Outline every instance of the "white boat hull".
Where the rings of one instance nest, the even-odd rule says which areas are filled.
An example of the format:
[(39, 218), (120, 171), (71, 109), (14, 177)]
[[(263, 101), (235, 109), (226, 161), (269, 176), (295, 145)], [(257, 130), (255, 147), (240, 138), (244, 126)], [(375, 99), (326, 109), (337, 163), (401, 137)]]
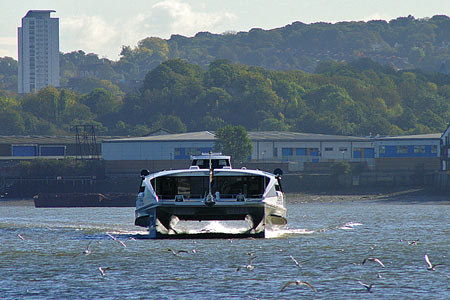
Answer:
[(263, 202), (243, 203), (230, 202), (226, 203), (217, 203), (212, 206), (208, 206), (201, 202), (196, 203), (159, 203), (138, 209), (136, 215), (135, 225), (146, 227), (149, 229), (149, 237), (153, 238), (176, 237), (177, 233), (176, 229), (171, 224), (173, 219), (188, 221), (230, 221), (247, 220), (249, 223), (249, 229), (245, 234), (257, 237), (264, 237), (266, 227), (285, 225), (287, 223), (286, 218), (286, 209), (282, 207), (273, 206)]
[(163, 171), (152, 174), (143, 171), (140, 191), (136, 200), (135, 225), (149, 228), (149, 238), (174, 237), (181, 237), (175, 226), (179, 220), (190, 221), (230, 221), (245, 220), (250, 224), (246, 234), (264, 238), (266, 227), (286, 224), (286, 210), (279, 176), (259, 170), (236, 169), (226, 168), (210, 170), (195, 166), (188, 169)]

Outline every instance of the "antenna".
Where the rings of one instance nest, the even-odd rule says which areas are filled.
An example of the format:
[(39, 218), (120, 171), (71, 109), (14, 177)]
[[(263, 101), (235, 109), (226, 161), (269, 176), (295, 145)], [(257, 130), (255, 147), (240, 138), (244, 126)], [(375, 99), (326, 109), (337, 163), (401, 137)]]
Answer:
[(205, 205), (209, 207), (213, 206), (215, 203), (214, 196), (213, 198), (212, 191), (212, 183), (213, 175), (212, 160), (211, 155), (212, 157), (212, 153), (210, 150), (209, 155), (209, 179), (208, 194), (206, 197), (205, 201)]
[(76, 125), (74, 126), (76, 134), (76, 160), (86, 160), (88, 159), (97, 160), (99, 159), (99, 154), (96, 139), (95, 129), (95, 125), (89, 124), (83, 125)]

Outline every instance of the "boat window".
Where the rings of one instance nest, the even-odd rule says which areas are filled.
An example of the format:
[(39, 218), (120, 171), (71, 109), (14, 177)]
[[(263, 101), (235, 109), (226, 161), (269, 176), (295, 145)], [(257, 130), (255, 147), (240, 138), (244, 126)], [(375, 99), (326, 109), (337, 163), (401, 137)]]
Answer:
[(275, 187), (276, 191), (280, 191), (281, 193), (281, 188), (279, 184), (277, 183), (276, 182)]
[(155, 178), (151, 181), (156, 193), (160, 198), (165, 199), (173, 199), (177, 195), (182, 195), (186, 198), (203, 198), (208, 190), (209, 179), (206, 176), (186, 177), (164, 176), (162, 177)]
[(275, 186), (272, 186), (272, 189), (271, 187), (267, 194), (268, 197), (275, 197), (277, 196)]
[(266, 181), (264, 176), (216, 176), (214, 180), (213, 190), (221, 193), (221, 197), (226, 197), (228, 198), (233, 197), (238, 194), (244, 194), (246, 198), (260, 198), (263, 194), (267, 185)]
[[(225, 166), (230, 166), (230, 164), (228, 160), (226, 159), (212, 159), (211, 162), (212, 168), (215, 169), (223, 168)], [(200, 169), (209, 169), (209, 159), (196, 159), (198, 160), (194, 160), (192, 163), (193, 166), (199, 166)]]
[[(208, 192), (209, 180), (208, 176), (163, 176), (152, 179), (151, 183), (159, 197), (163, 199), (173, 199), (177, 195), (183, 195), (185, 199), (194, 198), (202, 198), (206, 196)], [(267, 186), (269, 179), (267, 179), (263, 176), (256, 175), (254, 176), (214, 176), (212, 183), (212, 193), (220, 192), (221, 198), (236, 198), (237, 195), (242, 194), (247, 198), (261, 198)]]

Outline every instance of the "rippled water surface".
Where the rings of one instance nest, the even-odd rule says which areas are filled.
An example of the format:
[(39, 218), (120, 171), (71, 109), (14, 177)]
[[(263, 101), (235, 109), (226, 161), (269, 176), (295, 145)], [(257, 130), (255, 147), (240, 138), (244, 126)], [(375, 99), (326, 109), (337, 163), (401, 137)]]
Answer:
[[(450, 205), (402, 205), (373, 203), (307, 204), (292, 204), (288, 205), (288, 225), (282, 230), (269, 232), (267, 239), (162, 240), (141, 239), (145, 232), (134, 226), (134, 208), (68, 208), (38, 209), (31, 206), (0, 206), (0, 299), (225, 299), (450, 299)], [(300, 280), (310, 283), (317, 292), (305, 285), (290, 285), (280, 292), (286, 282)], [(434, 271), (428, 271), (424, 258), (427, 253), (432, 263), (443, 263)], [(379, 258), (385, 267), (375, 262), (360, 263), (368, 256)], [(361, 283), (374, 284), (370, 294)], [(204, 223), (211, 228), (220, 228), (224, 224)], [(256, 256), (252, 262), (253, 270), (245, 268), (252, 256)], [(187, 251), (175, 256), (168, 249)], [(296, 266), (291, 256), (299, 262), (301, 267)], [(412, 240), (419, 240), (416, 244), (408, 245)], [(83, 253), (88, 245), (89, 254)], [(103, 276), (99, 267), (105, 271)]]

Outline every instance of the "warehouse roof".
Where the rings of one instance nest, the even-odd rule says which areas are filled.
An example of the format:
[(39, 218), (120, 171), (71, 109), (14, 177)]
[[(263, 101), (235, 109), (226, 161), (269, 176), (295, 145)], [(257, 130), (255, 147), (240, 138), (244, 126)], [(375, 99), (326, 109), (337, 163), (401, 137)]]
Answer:
[(253, 132), (248, 132), (249, 138), (254, 141), (270, 141), (274, 140), (279, 141), (368, 141), (370, 138), (361, 137), (347, 136), (333, 135), (317, 134), (307, 133), (303, 133), (284, 131), (257, 131)]
[[(0, 136), (0, 144), (47, 144), (51, 145), (70, 144), (76, 144), (76, 136), (43, 136), (35, 135), (27, 136), (15, 135), (13, 136)], [(97, 143), (99, 143), (106, 139), (118, 138), (120, 137), (106, 136), (97, 136), (96, 139)]]
[[(442, 134), (440, 133), (415, 135), (393, 136), (371, 137), (361, 137), (317, 134), (280, 131), (249, 131), (248, 135), (251, 141), (343, 141), (376, 141), (407, 140), (429, 140), (440, 139)], [(166, 142), (197, 141), (209, 141), (213, 142), (215, 138), (214, 132), (210, 131), (202, 131), (200, 132), (195, 132), (138, 137), (101, 136), (96, 137), (97, 143), (135, 142), (154, 141)], [(45, 144), (49, 145), (76, 144), (76, 136), (43, 136), (34, 135), (30, 136), (0, 136), (0, 144)]]
[(433, 140), (435, 139), (440, 140), (440, 139), (442, 135), (441, 133), (434, 133), (430, 134), (426, 134), (412, 135), (392, 136), (376, 137), (377, 142), (378, 141), (389, 140)]
[[(328, 135), (318, 134), (302, 133), (283, 131), (251, 131), (247, 133), (251, 141), (257, 141), (366, 141), (370, 140), (369, 138), (348, 136)], [(173, 141), (215, 141), (215, 136), (214, 132), (206, 131), (200, 132), (192, 132), (188, 133), (172, 134), (153, 136), (138, 137), (104, 140), (104, 142), (129, 142), (160, 141), (164, 141), (168, 142)]]
[(200, 132), (192, 132), (188, 133), (170, 134), (151, 136), (135, 137), (116, 139), (105, 140), (102, 142), (132, 142), (155, 141), (214, 141), (215, 137), (214, 133), (207, 131)]

